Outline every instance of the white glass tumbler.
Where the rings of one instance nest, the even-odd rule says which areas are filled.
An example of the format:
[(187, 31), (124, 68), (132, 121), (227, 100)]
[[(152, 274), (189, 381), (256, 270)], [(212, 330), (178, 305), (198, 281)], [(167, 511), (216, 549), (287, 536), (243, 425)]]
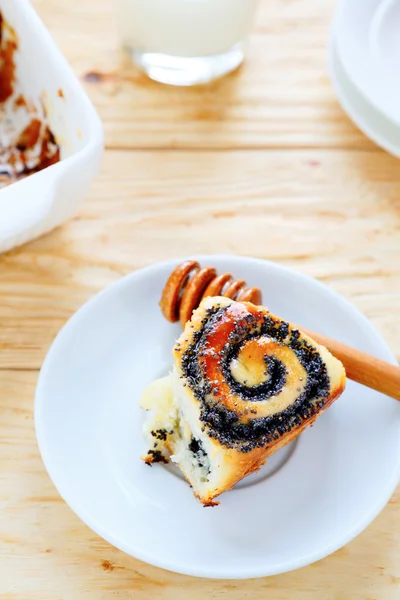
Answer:
[(188, 86), (208, 82), (229, 73), (240, 65), (244, 58), (245, 42), (252, 25), (258, 0), (116, 0), (118, 26), (123, 45), (129, 53), (132, 59), (150, 78), (167, 84)]

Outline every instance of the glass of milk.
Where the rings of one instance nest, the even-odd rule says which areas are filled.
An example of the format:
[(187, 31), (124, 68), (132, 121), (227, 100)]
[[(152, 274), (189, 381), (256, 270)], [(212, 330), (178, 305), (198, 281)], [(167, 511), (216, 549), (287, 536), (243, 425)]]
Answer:
[(258, 0), (116, 0), (118, 26), (123, 44), (136, 64), (152, 79), (168, 84), (188, 86), (207, 82), (224, 75), (238, 67), (244, 59), (245, 42), (252, 25)]

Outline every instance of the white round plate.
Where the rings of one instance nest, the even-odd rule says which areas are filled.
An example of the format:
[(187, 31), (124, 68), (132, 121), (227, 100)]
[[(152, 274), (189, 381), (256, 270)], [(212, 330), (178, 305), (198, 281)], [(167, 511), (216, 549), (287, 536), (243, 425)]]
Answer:
[[(400, 0), (382, 0), (375, 14), (370, 29), (369, 39), (371, 52), (373, 59), (380, 67), (386, 71), (387, 76), (398, 88), (400, 93), (398, 80), (400, 60)], [(396, 109), (400, 119), (400, 110), (397, 103)]]
[[(297, 568), (322, 558), (348, 542), (368, 525), (388, 501), (399, 479), (400, 455), (400, 403), (350, 382), (343, 396), (309, 429), (300, 436), (293, 450), (272, 474), (223, 494), (218, 507), (204, 508), (194, 497), (189, 486), (162, 465), (148, 467), (139, 459), (144, 448), (141, 430), (143, 416), (138, 406), (141, 391), (154, 378), (166, 372), (171, 364), (171, 347), (180, 330), (163, 319), (158, 306), (161, 290), (171, 270), (179, 261), (170, 261), (132, 273), (96, 296), (73, 316), (57, 337), (44, 362), (36, 392), (35, 417), (37, 437), (44, 463), (60, 494), (83, 521), (110, 543), (135, 557), (157, 566), (181, 573), (214, 578), (249, 578), (280, 573)], [(227, 271), (262, 289), (264, 301), (274, 313), (392, 362), (394, 358), (385, 343), (366, 318), (343, 298), (313, 279), (266, 261), (234, 256), (199, 256), (201, 264), (212, 264), (221, 272)]]
[(400, 37), (398, 33), (400, 25), (400, 0), (341, 0), (336, 16), (335, 25), (337, 40), (337, 51), (343, 67), (349, 78), (361, 94), (365, 96), (372, 106), (395, 124), (400, 127), (400, 85), (398, 75), (398, 68), (393, 71), (394, 49), (399, 57), (400, 51)]
[(338, 99), (343, 109), (363, 133), (383, 149), (397, 157), (400, 157), (400, 128), (384, 117), (380, 111), (373, 107), (352, 83), (349, 79), (344, 69), (337, 50), (336, 27), (330, 39), (328, 50), (328, 63), (331, 80)]

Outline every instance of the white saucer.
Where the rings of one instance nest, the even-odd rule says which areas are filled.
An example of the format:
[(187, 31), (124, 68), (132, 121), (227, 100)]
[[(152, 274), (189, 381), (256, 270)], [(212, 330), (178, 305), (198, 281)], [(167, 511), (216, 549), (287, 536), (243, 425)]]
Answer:
[(372, 106), (395, 125), (400, 127), (400, 82), (399, 75), (400, 41), (400, 0), (341, 0), (335, 19), (335, 28), (337, 48), (337, 53), (347, 77)]
[(400, 157), (400, 128), (395, 125), (388, 119), (384, 117), (380, 110), (374, 107), (352, 83), (348, 77), (340, 59), (337, 49), (336, 29), (333, 30), (328, 48), (328, 63), (331, 80), (337, 97), (342, 107), (351, 119), (363, 133), (378, 145), (396, 157)]
[[(367, 526), (388, 501), (398, 482), (400, 473), (400, 403), (350, 382), (342, 397), (298, 439), (293, 452), (278, 464), (278, 468), (251, 485), (244, 485), (222, 495), (220, 506), (205, 509), (194, 497), (188, 485), (160, 464), (149, 468), (139, 458), (144, 448), (141, 431), (142, 416), (138, 402), (141, 391), (152, 379), (167, 371), (171, 364), (171, 347), (180, 329), (164, 320), (157, 305), (164, 282), (177, 261), (169, 261), (131, 274), (97, 295), (73, 316), (57, 337), (46, 358), (40, 376), (35, 401), (35, 420), (38, 443), (46, 467), (60, 494), (82, 520), (101, 536), (120, 549), (144, 561), (179, 573), (218, 578), (249, 578), (279, 573), (297, 568), (322, 558), (348, 542)], [(366, 318), (344, 299), (313, 279), (266, 261), (232, 256), (198, 256), (202, 264), (212, 264), (221, 272), (228, 271), (262, 288), (264, 301), (273, 312), (392, 362), (394, 358), (385, 343)]]

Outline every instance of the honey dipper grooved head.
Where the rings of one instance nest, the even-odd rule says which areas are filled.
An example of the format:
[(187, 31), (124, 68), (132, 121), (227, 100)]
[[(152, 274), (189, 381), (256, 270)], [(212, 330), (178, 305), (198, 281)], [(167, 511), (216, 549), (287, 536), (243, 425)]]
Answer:
[(179, 312), (179, 317), (182, 327), (184, 328), (186, 324), (190, 319), (194, 310), (199, 306), (205, 290), (209, 284), (216, 276), (216, 272), (214, 268), (210, 267), (206, 267), (196, 272), (189, 281), (186, 287), (185, 292), (182, 297)]
[(176, 267), (169, 277), (165, 285), (160, 302), (160, 306), (164, 316), (168, 321), (173, 322), (180, 320), (183, 328), (191, 318), (193, 312), (200, 304), (203, 298), (208, 297), (223, 296), (235, 300), (247, 301), (257, 304), (261, 304), (261, 291), (257, 288), (247, 288), (245, 280), (236, 280), (228, 273), (217, 275), (216, 270), (212, 267), (201, 268), (198, 262), (194, 260), (187, 260)]
[(176, 322), (179, 318), (180, 293), (190, 274), (194, 269), (199, 270), (200, 267), (198, 262), (193, 260), (188, 260), (176, 267), (169, 277), (164, 288), (160, 302), (160, 306), (163, 314), (166, 319), (171, 322)]

